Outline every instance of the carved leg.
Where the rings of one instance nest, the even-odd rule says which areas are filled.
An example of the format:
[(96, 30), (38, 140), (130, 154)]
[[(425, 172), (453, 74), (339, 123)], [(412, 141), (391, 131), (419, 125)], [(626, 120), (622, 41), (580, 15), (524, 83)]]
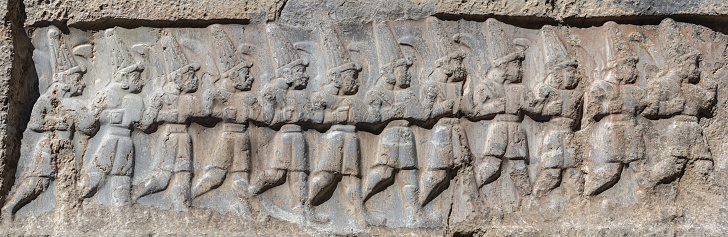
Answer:
[(246, 193), (249, 189), (250, 184), (249, 179), (249, 172), (245, 171), (240, 171), (238, 172), (233, 172), (229, 175), (232, 177), (233, 181), (233, 186), (240, 190)]
[(39, 196), (43, 192), (47, 189), (50, 183), (50, 178), (42, 177), (27, 177), (22, 179), (11, 194), (11, 198), (7, 201), (2, 209), (3, 216), (7, 218), (11, 218), (18, 210)]
[(249, 188), (249, 192), (253, 194), (260, 194), (268, 189), (279, 185), (285, 182), (285, 178), (288, 170), (276, 169), (267, 169), (258, 175), (256, 179), (253, 183)]
[(679, 158), (674, 156), (666, 156), (655, 163), (651, 164), (650, 179), (648, 182), (648, 188), (651, 188), (661, 183), (669, 183), (676, 179), (682, 172), (687, 162), (687, 160), (683, 158)]
[(158, 192), (166, 189), (169, 184), (172, 173), (168, 171), (157, 170), (156, 172), (150, 175), (141, 183), (133, 188), (133, 200), (135, 201), (140, 198), (150, 194)]
[(417, 170), (400, 170), (399, 172), (403, 184), (402, 191), (404, 195), (404, 201), (403, 205), (408, 212), (409, 216), (413, 217), (413, 220), (417, 220), (420, 212), (420, 205), (418, 197), (419, 190)]
[(534, 186), (534, 191), (536, 195), (543, 195), (547, 193), (554, 188), (558, 187), (561, 181), (562, 173), (561, 169), (555, 168), (548, 168), (540, 171), (535, 181)]
[(586, 175), (585, 180), (584, 193), (587, 195), (596, 195), (609, 188), (615, 184), (619, 180), (623, 164), (619, 163), (605, 163), (600, 165), (595, 165), (589, 169), (589, 173)]
[(325, 171), (319, 171), (314, 174), (311, 180), (311, 185), (310, 183), (311, 188), (308, 199), (312, 205), (318, 205), (324, 202), (326, 200), (322, 200), (327, 192), (334, 187), (332, 187), (336, 178), (335, 174)]
[(422, 176), (422, 181), (420, 184), (420, 194), (421, 206), (425, 206), (434, 199), (441, 193), (449, 180), (447, 170), (429, 170), (424, 172)]
[(192, 197), (193, 199), (202, 195), (203, 194), (208, 192), (220, 186), (225, 179), (227, 171), (218, 167), (208, 167), (198, 179), (196, 179), (192, 187)]
[(524, 160), (512, 160), (508, 162), (513, 162), (513, 166), (511, 168), (509, 173), (510, 177), (518, 191), (520, 191), (521, 195), (527, 195), (531, 193), (532, 188), (530, 180), (528, 173), (528, 168)]
[(89, 198), (95, 195), (100, 185), (103, 181), (106, 175), (100, 172), (89, 172), (82, 175), (79, 182), (78, 186), (80, 187), (82, 197)]
[(130, 205), (131, 199), (131, 190), (132, 180), (131, 176), (111, 176), (109, 179), (109, 186), (111, 189), (111, 196), (112, 206), (126, 206)]
[(391, 185), (391, 179), (394, 174), (394, 168), (384, 165), (377, 165), (371, 169), (367, 176), (365, 188), (366, 188), (364, 202), (379, 191)]
[(191, 196), (190, 185), (192, 176), (190, 172), (181, 171), (173, 174), (172, 186), (170, 188), (169, 193), (172, 197), (173, 205), (176, 211), (186, 211), (190, 204)]
[(492, 182), (496, 180), (500, 176), (501, 166), (502, 160), (496, 157), (492, 156), (484, 156), (481, 160), (477, 165), (475, 171), (476, 176), (476, 180), (478, 187), (482, 187), (484, 185)]

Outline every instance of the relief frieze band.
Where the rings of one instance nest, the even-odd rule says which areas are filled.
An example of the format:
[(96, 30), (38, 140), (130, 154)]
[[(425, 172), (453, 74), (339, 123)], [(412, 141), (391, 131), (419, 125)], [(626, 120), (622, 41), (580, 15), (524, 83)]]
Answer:
[(452, 222), (464, 222), (490, 207), (509, 213), (534, 200), (584, 199), (619, 191), (618, 203), (637, 203), (660, 185), (669, 185), (689, 170), (708, 177), (713, 170), (713, 157), (703, 123), (715, 115), (718, 80), (722, 80), (726, 38), (710, 30), (666, 19), (656, 26), (619, 25), (610, 21), (599, 27), (579, 28), (546, 25), (539, 29), (520, 28), (492, 19), (481, 21), (449, 21), (432, 17), (417, 21), (374, 21), (364, 25), (321, 24), (307, 29), (276, 23), (241, 25), (213, 25), (203, 28), (114, 28), (98, 31), (62, 30), (52, 26), (31, 31), (40, 97), (35, 101), (23, 142), (14, 185), (1, 211), (4, 217), (72, 212), (79, 204), (112, 207), (136, 206), (183, 212), (192, 209), (209, 209), (250, 219), (258, 214), (338, 233), (357, 233), (371, 226), (418, 228), (440, 228)]

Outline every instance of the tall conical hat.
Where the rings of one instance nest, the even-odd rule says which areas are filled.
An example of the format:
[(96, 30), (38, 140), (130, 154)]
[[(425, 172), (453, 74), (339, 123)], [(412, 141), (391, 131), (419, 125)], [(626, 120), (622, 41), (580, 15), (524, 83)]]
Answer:
[[(85, 72), (85, 68), (79, 66), (71, 54), (65, 43), (62, 42), (61, 33), (59, 29), (52, 25), (48, 31), (49, 49), (51, 53), (51, 67), (54, 74), (62, 73), (69, 74), (80, 72)], [(61, 79), (54, 77), (54, 81), (55, 80)]]
[(189, 62), (180, 46), (178, 44), (175, 38), (171, 34), (167, 34), (161, 39), (161, 43), (163, 50), (164, 59), (167, 66), (168, 74), (189, 65)]
[(352, 61), (347, 50), (333, 26), (327, 26), (321, 25), (321, 44), (323, 48), (326, 64), (330, 73), (335, 72), (339, 72), (351, 69), (357, 70), (361, 67)]
[(701, 55), (701, 52), (696, 48), (685, 41), (686, 37), (681, 32), (680, 26), (674, 20), (667, 18), (660, 23), (658, 27), (660, 46), (665, 58), (669, 61), (667, 62), (678, 63), (684, 62), (686, 58), (697, 55)]
[(210, 32), (212, 37), (214, 48), (218, 61), (218, 65), (221, 74), (226, 72), (234, 68), (239, 62), (233, 42), (230, 39), (220, 25), (215, 24), (215, 25), (210, 26)]
[(392, 68), (399, 65), (404, 64), (412, 65), (412, 62), (405, 58), (399, 46), (398, 42), (395, 38), (393, 33), (389, 27), (385, 22), (379, 21), (375, 21), (373, 24), (375, 40), (376, 41), (378, 58), (379, 64), (381, 68)]
[(607, 49), (606, 47), (607, 68), (611, 68), (620, 62), (627, 61), (637, 61), (637, 56), (633, 49), (629, 45), (626, 39), (618, 28), (618, 26), (615, 22), (611, 22), (611, 21), (604, 24), (605, 28), (606, 41)]
[(119, 38), (117, 32), (117, 28), (112, 28), (104, 31), (105, 41), (110, 54), (111, 54), (112, 64), (115, 68), (117, 72), (129, 72), (141, 69), (141, 65), (133, 60), (128, 50), (128, 49)]
[(510, 61), (523, 59), (524, 55), (523, 54), (527, 45), (524, 39), (515, 39), (511, 42), (508, 36), (505, 32), (505, 24), (490, 17), (485, 23), (486, 27), (486, 45), (490, 52), (490, 56), (493, 61), (494, 67)]
[(268, 37), (269, 43), (277, 71), (284, 68), (289, 68), (296, 65), (308, 65), (308, 62), (304, 59), (301, 58), (291, 42), (289, 40), (291, 38), (286, 31), (282, 30), (280, 26), (275, 23), (269, 23), (267, 26)]
[(542, 42), (542, 50), (547, 70), (551, 70), (568, 66), (572, 66), (577, 65), (575, 61), (572, 57), (567, 50), (565, 46), (557, 35), (555, 27), (551, 26), (544, 26), (541, 30), (540, 34)]
[(437, 60), (447, 56), (454, 57), (464, 57), (464, 53), (454, 43), (453, 37), (449, 37), (446, 33), (443, 25), (437, 18), (433, 17), (426, 18), (427, 28), (429, 33), (434, 54), (434, 60)]

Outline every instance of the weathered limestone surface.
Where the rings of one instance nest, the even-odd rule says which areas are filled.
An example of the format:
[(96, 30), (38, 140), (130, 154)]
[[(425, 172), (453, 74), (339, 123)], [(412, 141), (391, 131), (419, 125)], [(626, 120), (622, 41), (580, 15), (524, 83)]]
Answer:
[(3, 2), (0, 52), (0, 232), (9, 235), (406, 235), (578, 235), (638, 235), (723, 236), (728, 234), (728, 99), (727, 36), (717, 24), (694, 24), (727, 17), (728, 10), (722, 1), (312, 1), (305, 0), (273, 1), (16, 1)]

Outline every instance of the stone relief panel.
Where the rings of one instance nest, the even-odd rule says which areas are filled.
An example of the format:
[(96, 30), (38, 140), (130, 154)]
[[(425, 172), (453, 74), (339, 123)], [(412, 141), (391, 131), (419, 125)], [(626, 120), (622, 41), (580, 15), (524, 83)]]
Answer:
[(704, 128), (715, 112), (718, 80), (722, 80), (726, 39), (714, 32), (667, 19), (655, 26), (619, 25), (611, 21), (602, 26), (582, 29), (552, 26), (529, 30), (490, 19), (483, 21), (448, 21), (432, 17), (419, 21), (376, 21), (363, 25), (322, 24), (306, 29), (274, 23), (243, 25), (213, 25), (203, 28), (113, 28), (95, 32), (72, 29), (66, 32), (52, 26), (31, 32), (40, 96), (35, 102), (25, 135), (14, 184), (1, 212), (7, 218), (48, 213), (71, 215), (81, 206), (138, 207), (183, 212), (202, 208), (251, 220), (265, 216), (338, 233), (359, 233), (371, 227), (439, 228), (490, 213), (510, 213), (524, 207), (541, 205), (563, 210), (565, 203), (604, 197), (620, 204), (637, 203), (689, 172), (708, 178), (714, 171), (713, 153)]

